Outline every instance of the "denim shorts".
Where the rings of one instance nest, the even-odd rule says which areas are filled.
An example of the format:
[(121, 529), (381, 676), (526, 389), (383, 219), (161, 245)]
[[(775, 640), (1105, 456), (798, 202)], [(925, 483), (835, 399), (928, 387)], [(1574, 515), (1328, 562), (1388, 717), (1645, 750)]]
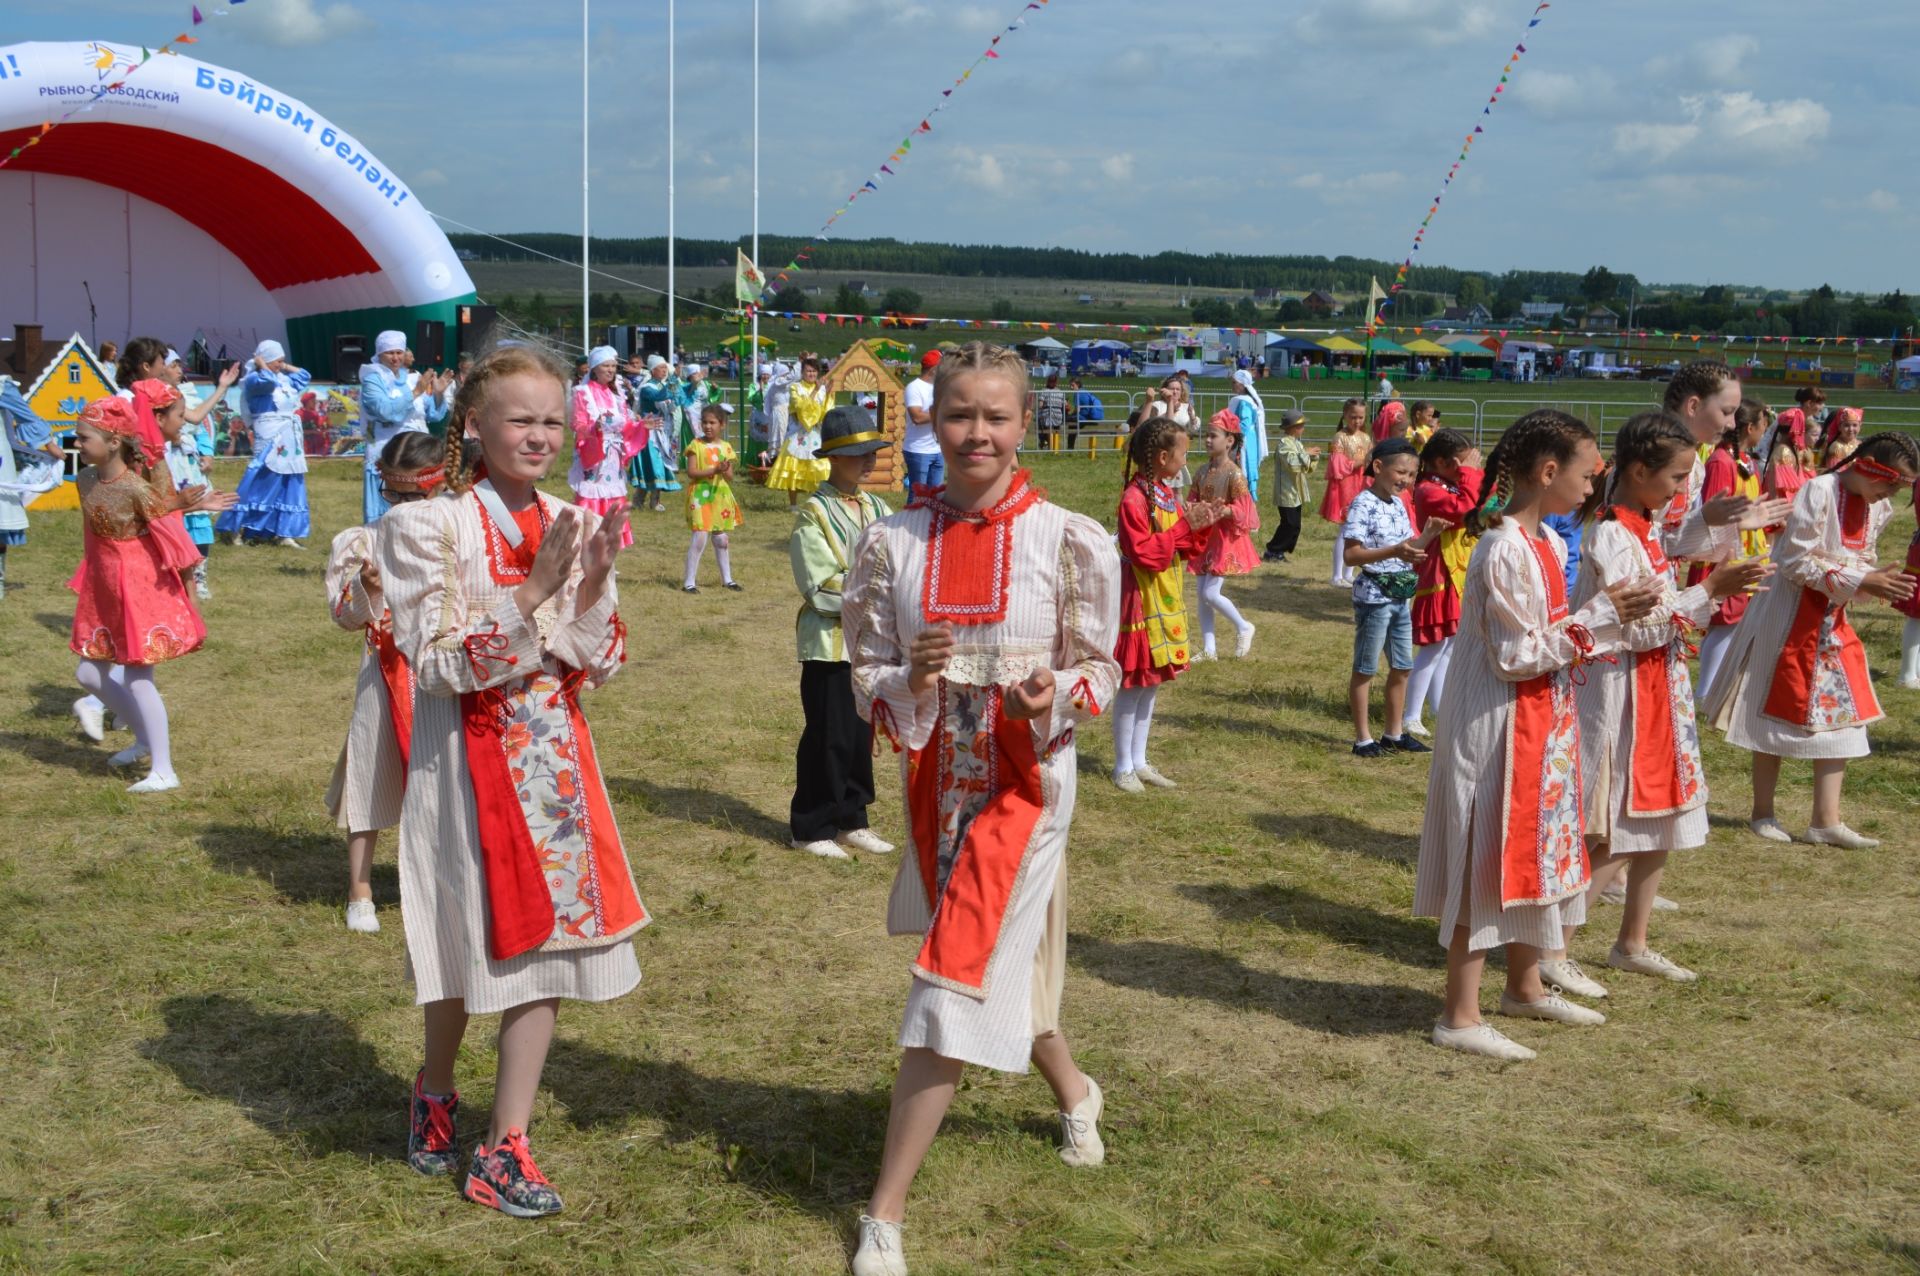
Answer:
[(1410, 599), (1375, 603), (1355, 602), (1355, 638), (1353, 652), (1353, 673), (1371, 677), (1377, 673), (1380, 651), (1385, 645), (1390, 668), (1394, 670), (1411, 670), (1414, 661)]

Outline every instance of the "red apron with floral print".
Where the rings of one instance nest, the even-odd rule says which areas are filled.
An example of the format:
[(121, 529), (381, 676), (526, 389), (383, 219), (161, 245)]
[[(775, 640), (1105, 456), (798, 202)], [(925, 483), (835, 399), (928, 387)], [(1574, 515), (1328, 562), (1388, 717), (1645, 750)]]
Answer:
[[(1627, 814), (1641, 818), (1665, 816), (1694, 808), (1705, 801), (1696, 717), (1693, 706), (1687, 642), (1677, 633), (1663, 648), (1633, 652)], [(1645, 552), (1654, 574), (1671, 582), (1672, 567), (1647, 516), (1618, 505), (1612, 510), (1618, 523), (1634, 535)]]
[[(1762, 711), (1764, 715), (1814, 733), (1870, 724), (1884, 716), (1869, 677), (1863, 645), (1847, 619), (1846, 605), (1811, 587), (1803, 587), (1796, 612), (1788, 631)], [(1851, 550), (1866, 550), (1868, 502), (1841, 487), (1839, 493), (1842, 544)]]
[[(1553, 903), (1584, 889), (1590, 876), (1584, 842), (1577, 711), (1570, 669), (1557, 669), (1516, 684), (1508, 733), (1501, 863), (1502, 908)], [(1549, 602), (1548, 625), (1560, 624), (1568, 615), (1564, 574), (1547, 541), (1529, 539)]]
[[(539, 668), (520, 678), (461, 696), (467, 757), (473, 792), (488, 900), (489, 952), (502, 961), (524, 953), (604, 946), (628, 936), (647, 922), (612, 815), (577, 694), (582, 675), (564, 667), (558, 674)], [(547, 525), (544, 503), (538, 501), (527, 511), (513, 515), (523, 537), (520, 546), (508, 546), (482, 505), (476, 504), (486, 534), (488, 562), (496, 583), (513, 586), (524, 580)], [(508, 645), (503, 634), (475, 634), (467, 638), (468, 658), (480, 667), (511, 658), (498, 653)], [(614, 642), (622, 641), (616, 621)]]

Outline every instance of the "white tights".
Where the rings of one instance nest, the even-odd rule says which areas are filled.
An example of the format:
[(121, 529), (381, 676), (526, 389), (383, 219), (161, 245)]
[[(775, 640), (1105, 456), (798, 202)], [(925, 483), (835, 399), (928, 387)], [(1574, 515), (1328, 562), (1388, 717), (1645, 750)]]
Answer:
[(1353, 579), (1354, 568), (1345, 563), (1344, 552), (1345, 541), (1341, 527), (1335, 526), (1333, 545), (1333, 573), (1331, 584), (1342, 586), (1351, 586)]
[(1231, 623), (1237, 631), (1246, 629), (1246, 622), (1238, 610), (1226, 597), (1223, 590), (1225, 577), (1216, 575), (1202, 575), (1198, 577), (1199, 595), (1199, 618), (1204, 650), (1210, 655), (1216, 652), (1214, 612), (1217, 612)]
[(1902, 634), (1902, 662), (1900, 680), (1903, 685), (1920, 684), (1920, 619), (1908, 618), (1904, 624)]
[(730, 544), (727, 532), (710, 533), (695, 531), (692, 535), (685, 563), (684, 586), (694, 587), (700, 560), (710, 538), (712, 542), (723, 583), (730, 585), (733, 581), (730, 568)]
[(119, 718), (130, 726), (138, 744), (145, 746), (151, 755), (151, 775), (172, 778), (169, 725), (166, 708), (155, 683), (151, 666), (127, 666), (92, 660), (83, 660), (76, 669), (76, 681), (86, 690), (96, 696)]
[(1116, 695), (1112, 714), (1115, 743), (1115, 777), (1131, 772), (1146, 764), (1146, 748), (1158, 687), (1121, 688)]
[(1696, 701), (1703, 699), (1709, 686), (1725, 659), (1727, 648), (1735, 632), (1735, 627), (1730, 625), (1710, 626), (1699, 647), (1699, 665), (1696, 689)]
[(1402, 724), (1421, 723), (1424, 706), (1430, 703), (1437, 714), (1443, 696), (1445, 680), (1449, 669), (1453, 637), (1417, 648), (1409, 679)]

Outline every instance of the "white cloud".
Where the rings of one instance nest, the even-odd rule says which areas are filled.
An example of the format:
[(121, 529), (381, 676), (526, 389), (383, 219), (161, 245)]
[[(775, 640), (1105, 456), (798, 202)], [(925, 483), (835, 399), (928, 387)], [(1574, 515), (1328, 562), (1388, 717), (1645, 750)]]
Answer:
[(1885, 215), (1897, 212), (1902, 205), (1899, 196), (1884, 189), (1876, 188), (1863, 196), (1842, 198), (1832, 196), (1824, 197), (1820, 202), (1822, 208), (1834, 212), (1856, 212), (1863, 209), (1875, 213)]
[(1497, 20), (1496, 6), (1483, 0), (1323, 0), (1294, 21), (1294, 34), (1300, 41), (1310, 43), (1350, 42), (1363, 36), (1375, 43), (1397, 40), (1432, 46), (1453, 44), (1478, 37), (1493, 29)]
[(413, 175), (411, 185), (416, 189), (423, 189), (445, 187), (448, 183), (448, 179), (445, 173), (439, 169), (430, 167), (422, 170)]
[(1889, 213), (1896, 211), (1900, 205), (1900, 198), (1891, 192), (1881, 189), (1874, 189), (1863, 200), (1864, 206), (1874, 212)]
[(1754, 36), (1742, 33), (1730, 33), (1698, 42), (1682, 53), (1657, 56), (1647, 63), (1648, 73), (1661, 78), (1699, 78), (1713, 84), (1731, 84), (1741, 79), (1746, 70), (1746, 60), (1761, 50), (1761, 43)]
[(982, 190), (998, 193), (1005, 190), (1009, 183), (1008, 175), (999, 158), (989, 152), (980, 152), (961, 146), (954, 151), (951, 170), (958, 180)]
[(1801, 159), (1829, 134), (1832, 115), (1822, 104), (1808, 99), (1764, 101), (1748, 91), (1686, 96), (1679, 100), (1682, 121), (1634, 122), (1617, 125), (1613, 131), (1613, 154), (1617, 159), (1635, 164), (1663, 164), (1680, 158), (1698, 169), (1721, 167), (1729, 162), (1778, 163)]
[(1124, 152), (1106, 157), (1100, 161), (1100, 170), (1107, 178), (1116, 183), (1130, 183), (1134, 178), (1134, 155), (1130, 152)]
[(1324, 202), (1330, 204), (1349, 204), (1362, 202), (1398, 190), (1406, 181), (1405, 175), (1397, 171), (1381, 171), (1360, 173), (1344, 179), (1330, 179), (1325, 174), (1315, 171), (1295, 176), (1289, 183), (1294, 189), (1311, 192)]
[(284, 47), (306, 46), (343, 38), (371, 28), (373, 21), (349, 3), (333, 3), (320, 8), (316, 0), (272, 0), (259, 6), (258, 17), (248, 11), (247, 17), (253, 20), (246, 23), (249, 33), (267, 43)]
[(1528, 69), (1524, 66), (1516, 72), (1509, 86), (1508, 99), (1543, 117), (1556, 118), (1599, 114), (1615, 106), (1616, 86), (1613, 76), (1598, 70), (1568, 72)]

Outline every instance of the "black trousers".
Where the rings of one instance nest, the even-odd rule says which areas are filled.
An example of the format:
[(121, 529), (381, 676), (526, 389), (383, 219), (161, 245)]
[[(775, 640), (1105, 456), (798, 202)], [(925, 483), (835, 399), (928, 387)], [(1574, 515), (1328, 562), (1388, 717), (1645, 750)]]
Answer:
[(839, 834), (868, 827), (866, 808), (874, 801), (871, 727), (856, 713), (850, 663), (809, 660), (801, 663), (801, 697), (805, 724), (796, 754), (796, 787), (790, 809), (790, 827), (794, 841), (832, 840)]
[(1303, 505), (1290, 508), (1278, 507), (1279, 521), (1274, 533), (1267, 545), (1265, 552), (1271, 554), (1292, 554), (1297, 546), (1301, 530)]

